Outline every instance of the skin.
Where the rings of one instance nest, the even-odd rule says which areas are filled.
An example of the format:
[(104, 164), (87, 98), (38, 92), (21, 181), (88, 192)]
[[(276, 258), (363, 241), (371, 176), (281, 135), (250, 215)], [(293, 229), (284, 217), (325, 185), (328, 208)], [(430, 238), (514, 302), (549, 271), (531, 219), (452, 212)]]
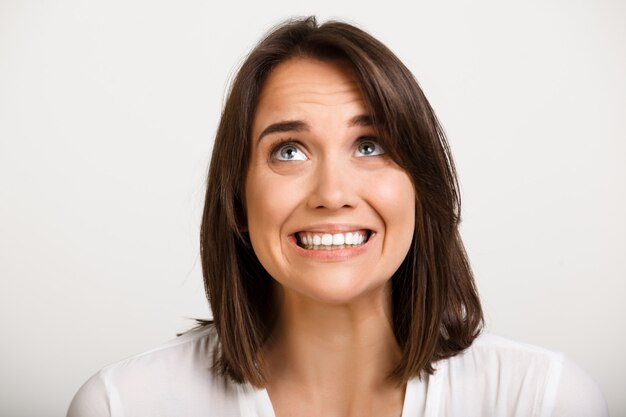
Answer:
[[(276, 300), (279, 304), (279, 319), (264, 352), (264, 365), (268, 375), (267, 389), (277, 417), (309, 415), (340, 416), (401, 416), (405, 386), (399, 387), (385, 378), (400, 358), (400, 351), (393, 335), (390, 316), (390, 279), (405, 257), (411, 244), (415, 221), (415, 190), (409, 177), (377, 144), (373, 127), (357, 117), (368, 114), (354, 74), (345, 64), (304, 58), (294, 58), (280, 64), (271, 72), (262, 88), (252, 128), (252, 155), (245, 185), (247, 227), (255, 254), (276, 282)], [(359, 249), (325, 252), (304, 250), (296, 245), (295, 233), (306, 230), (340, 232), (359, 229), (373, 231), (369, 241)], [(259, 139), (265, 129), (275, 123), (296, 120), (306, 125), (264, 135)], [(286, 138), (295, 143), (279, 145)]]

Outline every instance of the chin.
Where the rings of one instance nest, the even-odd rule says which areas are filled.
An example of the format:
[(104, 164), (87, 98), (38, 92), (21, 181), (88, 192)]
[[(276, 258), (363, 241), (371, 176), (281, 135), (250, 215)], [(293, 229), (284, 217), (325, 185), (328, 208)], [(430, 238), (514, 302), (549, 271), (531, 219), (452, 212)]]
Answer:
[(343, 279), (334, 278), (333, 283), (328, 283), (322, 287), (308, 287), (296, 292), (301, 296), (307, 298), (321, 304), (325, 304), (335, 306), (353, 304), (366, 301), (371, 304), (372, 299), (377, 297), (384, 293), (386, 287), (385, 282), (379, 283), (365, 283), (359, 280)]

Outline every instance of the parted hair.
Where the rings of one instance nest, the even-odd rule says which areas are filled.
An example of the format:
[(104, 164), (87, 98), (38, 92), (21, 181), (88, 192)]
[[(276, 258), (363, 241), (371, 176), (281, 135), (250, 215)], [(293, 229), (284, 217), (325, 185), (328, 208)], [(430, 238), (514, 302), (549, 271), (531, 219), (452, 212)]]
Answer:
[(289, 59), (301, 57), (338, 62), (350, 66), (358, 80), (364, 101), (384, 148), (393, 160), (410, 175), (416, 192), (415, 229), (411, 246), (403, 262), (391, 278), (392, 328), (402, 356), (388, 377), (402, 384), (414, 376), (433, 373), (436, 361), (456, 355), (471, 345), (482, 329), (483, 314), (469, 263), (459, 234), (460, 198), (455, 168), (445, 135), (429, 103), (411, 72), (385, 45), (361, 29), (343, 22), (329, 21), (320, 25), (314, 17), (288, 20), (272, 29), (251, 51), (240, 67), (230, 86), (215, 139), (209, 171), (201, 229), (201, 257), (206, 294), (213, 313), (213, 320), (202, 321), (201, 325), (214, 327), (218, 342), (213, 353), (213, 371), (238, 383), (248, 382), (260, 388), (267, 383), (260, 356), (263, 346), (273, 328), (277, 309), (274, 300), (274, 281), (256, 257), (245, 229), (244, 184), (251, 153), (251, 129), (260, 91), (267, 76), (277, 65)]

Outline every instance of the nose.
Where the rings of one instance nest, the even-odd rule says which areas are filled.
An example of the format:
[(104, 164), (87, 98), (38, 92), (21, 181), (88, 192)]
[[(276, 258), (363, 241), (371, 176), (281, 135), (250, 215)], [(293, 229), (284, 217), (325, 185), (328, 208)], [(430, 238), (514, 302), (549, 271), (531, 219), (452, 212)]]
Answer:
[(312, 173), (312, 187), (309, 195), (307, 204), (309, 208), (315, 209), (324, 208), (332, 210), (337, 210), (346, 207), (356, 207), (358, 199), (357, 183), (359, 179), (351, 172), (349, 172), (349, 167), (338, 158), (328, 159), (320, 161), (317, 167)]

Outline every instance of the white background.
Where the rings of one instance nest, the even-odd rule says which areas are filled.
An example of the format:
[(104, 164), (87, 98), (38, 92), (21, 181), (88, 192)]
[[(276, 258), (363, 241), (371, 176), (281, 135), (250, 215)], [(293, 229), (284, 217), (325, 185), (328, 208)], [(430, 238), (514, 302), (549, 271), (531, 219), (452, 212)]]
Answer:
[(316, 1), (300, 8), (292, 1), (249, 6), (233, 2), (132, 0), (118, 1), (0, 1), (0, 416), (63, 416), (74, 393), (85, 380), (102, 366), (158, 345), (191, 326), (186, 317), (208, 317), (198, 257), (198, 232), (209, 156), (228, 80), (247, 52), (267, 29), (287, 16), (315, 14), (322, 20), (335, 16), (356, 23), (390, 46), (416, 75), (446, 129), (458, 167), (463, 193), (463, 234), (486, 310), (488, 329), (502, 335), (564, 352), (589, 372), (605, 392), (613, 417), (626, 416), (626, 308), (622, 301), (626, 295), (626, 167), (626, 2), (616, 0), (558, 1), (384, 2), (373, 8), (356, 1)]

